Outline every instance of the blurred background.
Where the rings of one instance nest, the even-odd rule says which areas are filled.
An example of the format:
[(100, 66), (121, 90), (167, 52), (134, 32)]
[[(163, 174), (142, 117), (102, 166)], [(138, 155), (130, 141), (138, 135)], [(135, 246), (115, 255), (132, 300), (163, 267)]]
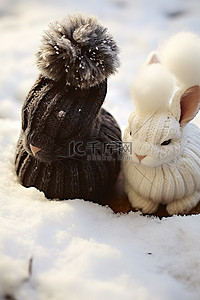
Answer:
[(106, 100), (104, 105), (115, 117), (123, 129), (126, 124), (129, 114), (134, 108), (130, 93), (130, 86), (138, 68), (144, 61), (149, 52), (157, 48), (160, 42), (177, 32), (181, 30), (189, 30), (200, 34), (200, 0), (169, 0), (165, 1), (157, 0), (56, 0), (0, 0), (0, 66), (1, 70), (0, 75), (0, 118), (8, 118), (20, 121), (20, 110), (27, 94), (39, 74), (35, 64), (35, 59), (34, 55), (40, 41), (42, 33), (51, 21), (61, 19), (69, 14), (77, 13), (81, 12), (87, 15), (93, 15), (97, 16), (101, 23), (105, 25), (114, 37), (121, 51), (120, 54), (121, 66), (118, 73), (110, 78)]

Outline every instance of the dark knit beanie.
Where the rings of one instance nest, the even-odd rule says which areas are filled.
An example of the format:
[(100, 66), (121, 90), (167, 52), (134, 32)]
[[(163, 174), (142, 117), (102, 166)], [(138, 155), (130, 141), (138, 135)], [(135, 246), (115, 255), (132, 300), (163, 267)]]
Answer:
[(107, 92), (107, 77), (115, 72), (119, 65), (118, 56), (118, 49), (113, 39), (104, 27), (93, 17), (84, 17), (80, 15), (70, 17), (50, 25), (49, 29), (44, 34), (40, 49), (37, 53), (37, 64), (41, 74), (29, 93), (22, 108), (22, 130), (18, 141), (15, 161), (16, 171), (22, 185), (26, 187), (35, 187), (44, 192), (49, 199), (55, 198), (64, 199), (82, 198), (101, 203), (104, 197), (109, 191), (115, 182), (120, 170), (120, 152), (121, 132), (115, 120), (108, 112), (101, 108)]

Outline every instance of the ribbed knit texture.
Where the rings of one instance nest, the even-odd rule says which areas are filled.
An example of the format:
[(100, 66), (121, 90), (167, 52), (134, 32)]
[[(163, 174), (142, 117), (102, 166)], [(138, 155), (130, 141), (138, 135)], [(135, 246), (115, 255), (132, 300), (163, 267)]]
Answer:
[[(88, 146), (98, 142), (102, 145), (121, 140), (121, 132), (114, 118), (107, 112), (101, 108), (106, 92), (106, 81), (97, 87), (94, 87), (88, 90), (76, 90), (72, 87), (68, 87), (66, 93), (66, 88), (42, 77), (40, 77), (25, 101), (22, 112), (22, 130), (17, 146), (16, 163), (16, 172), (22, 184), (27, 187), (33, 186), (44, 192), (48, 198), (57, 198), (61, 199), (82, 198), (95, 201), (103, 201), (103, 198), (115, 181), (118, 175), (120, 169), (119, 148), (104, 155), (109, 160), (87, 160), (92, 151), (87, 150)], [(70, 148), (69, 146), (72, 141), (77, 142), (85, 142), (80, 151), (86, 151), (87, 155), (82, 156), (76, 155), (70, 156)], [(36, 159), (31, 152), (29, 144), (31, 144), (43, 150), (37, 153)], [(96, 151), (101, 155), (101, 150), (97, 147)]]
[(199, 182), (200, 174), (200, 167), (199, 163), (200, 159), (200, 151), (199, 153), (200, 145), (199, 130), (195, 125), (189, 124), (187, 126), (187, 136), (185, 136), (185, 146), (182, 152), (178, 158), (168, 164), (163, 164), (159, 166), (151, 168), (139, 164), (135, 164), (131, 161), (125, 159), (123, 162), (123, 167), (125, 175), (125, 189), (132, 205), (136, 208), (142, 208), (143, 212), (151, 213), (156, 211), (159, 203), (166, 204), (169, 214), (189, 212), (189, 211), (196, 206), (200, 199), (200, 186)]
[[(35, 187), (44, 192), (48, 199), (70, 199), (79, 198), (89, 200), (103, 204), (104, 199), (117, 179), (120, 169), (120, 151), (119, 144), (121, 140), (121, 132), (115, 120), (108, 112), (101, 108), (107, 92), (107, 76), (115, 72), (119, 63), (117, 57), (118, 49), (113, 39), (107, 33), (107, 29), (101, 26), (96, 19), (76, 16), (57, 24), (44, 34), (46, 34), (38, 55), (38, 63), (41, 73), (38, 79), (28, 95), (22, 109), (22, 128), (17, 147), (15, 164), (17, 176), (24, 187)], [(31, 149), (32, 145), (40, 149), (35, 156)], [(105, 58), (104, 63), (100, 61), (102, 54)], [(65, 71), (66, 62), (69, 68)]]
[[(199, 128), (194, 125), (189, 123), (185, 126), (181, 127), (178, 121), (180, 117), (180, 98), (184, 91), (180, 89), (173, 98), (174, 104), (172, 108), (173, 114), (169, 111), (163, 112), (158, 111), (152, 114), (145, 115), (136, 111), (132, 113), (129, 119), (129, 124), (124, 132), (123, 142), (130, 142), (132, 146), (131, 153), (124, 152), (123, 169), (125, 180), (125, 190), (128, 196), (130, 202), (134, 208), (141, 209), (145, 213), (152, 213), (157, 210), (159, 203), (165, 204), (169, 215), (188, 212), (195, 207), (200, 200), (200, 186), (199, 182), (200, 174), (200, 153), (198, 149), (200, 149), (200, 143)], [(137, 158), (137, 155), (145, 156), (140, 164)], [(162, 142), (166, 141), (172, 139), (169, 145), (162, 146)]]
[(200, 200), (200, 129), (189, 123), (195, 117), (199, 110), (200, 104), (200, 37), (190, 32), (181, 32), (174, 35), (161, 46), (158, 53), (152, 52), (141, 69), (132, 86), (132, 92), (134, 101), (136, 105), (136, 109), (129, 117), (128, 124), (124, 133), (123, 141), (130, 143), (132, 147), (131, 151), (124, 153), (123, 168), (125, 180), (125, 190), (133, 207), (141, 210), (145, 213), (152, 213), (157, 210), (159, 203), (165, 204), (169, 214), (182, 214), (190, 212)]

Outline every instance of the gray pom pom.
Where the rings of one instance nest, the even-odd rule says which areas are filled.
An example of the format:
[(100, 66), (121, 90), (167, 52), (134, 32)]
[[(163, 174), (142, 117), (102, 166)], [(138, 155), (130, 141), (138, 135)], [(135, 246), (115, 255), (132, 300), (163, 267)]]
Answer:
[(110, 75), (116, 72), (117, 67), (119, 67), (119, 62), (118, 55), (119, 51), (117, 46), (111, 35), (107, 31), (94, 17), (84, 17), (81, 15), (77, 15), (64, 19), (63, 21), (50, 24), (49, 28), (45, 33), (43, 37), (41, 46), (39, 50), (36, 54), (38, 67), (44, 76), (57, 81), (65, 80), (66, 84), (78, 87), (84, 89), (97, 85)]

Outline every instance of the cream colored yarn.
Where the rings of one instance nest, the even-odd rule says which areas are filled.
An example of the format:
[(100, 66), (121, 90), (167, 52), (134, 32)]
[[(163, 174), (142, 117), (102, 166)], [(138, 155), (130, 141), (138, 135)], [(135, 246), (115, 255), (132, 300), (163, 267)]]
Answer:
[[(159, 203), (165, 204), (169, 215), (189, 212), (200, 200), (200, 132), (199, 128), (188, 122), (198, 113), (200, 98), (200, 89), (197, 84), (200, 80), (194, 77), (194, 84), (192, 84), (190, 75), (184, 76), (183, 72), (190, 72), (198, 74), (200, 70), (199, 62), (188, 71), (188, 64), (190, 57), (182, 54), (179, 48), (180, 55), (174, 57), (184, 57), (183, 65), (186, 61), (187, 68), (180, 67), (180, 60), (177, 69), (173, 64), (173, 70), (179, 83), (178, 90), (174, 95), (170, 92), (175, 89), (169, 76), (173, 77), (173, 73), (169, 74), (171, 61), (174, 61), (173, 52), (170, 43), (173, 45), (177, 38), (179, 42), (183, 46), (190, 43), (190, 38), (196, 41), (196, 45), (200, 48), (200, 39), (192, 34), (185, 34), (181, 33), (173, 37), (166, 45), (164, 49), (165, 60), (169, 63), (169, 67), (163, 64), (162, 68), (156, 66), (159, 59), (152, 59), (156, 64), (151, 66), (151, 71), (148, 65), (144, 66), (133, 86), (133, 93), (136, 106), (136, 110), (130, 115), (128, 124), (124, 132), (123, 141), (131, 144), (131, 151), (125, 151), (123, 155), (123, 170), (125, 181), (125, 190), (128, 196), (130, 202), (134, 208), (140, 209), (145, 213), (152, 213), (157, 210)], [(168, 78), (168, 87), (166, 88), (164, 78)], [(156, 89), (159, 84), (159, 93), (156, 95)], [(149, 87), (143, 86), (141, 91), (141, 84), (144, 83)], [(180, 77), (186, 79), (185, 82), (180, 81)], [(149, 81), (151, 86), (148, 86), (148, 77), (152, 79)], [(145, 67), (148, 71), (148, 76), (146, 76)], [(159, 95), (163, 96), (159, 103)], [(166, 76), (163, 70), (166, 66)], [(162, 102), (165, 97), (165, 104)], [(199, 70), (194, 70), (194, 68), (199, 68)], [(194, 41), (191, 46), (194, 47)], [(168, 140), (169, 144), (165, 145)]]
[[(141, 209), (145, 213), (152, 213), (156, 211), (159, 203), (167, 204), (167, 210), (169, 214), (184, 213), (190, 211), (199, 202), (200, 198), (200, 137), (199, 130), (194, 124), (189, 124), (187, 127), (187, 136), (184, 137), (184, 147), (181, 146), (179, 158), (175, 157), (174, 161), (154, 167), (150, 167), (140, 164), (134, 163), (134, 159), (130, 161), (128, 152), (124, 154), (123, 169), (125, 176), (125, 190), (131, 203), (134, 208)], [(149, 145), (149, 152), (147, 147), (143, 153), (152, 153), (153, 149)], [(151, 140), (155, 139), (156, 133), (160, 134), (159, 129), (151, 136)], [(136, 153), (140, 153), (138, 148), (136, 146)], [(151, 160), (147, 156), (142, 163), (145, 163), (145, 159)], [(134, 145), (131, 151), (135, 150)]]

